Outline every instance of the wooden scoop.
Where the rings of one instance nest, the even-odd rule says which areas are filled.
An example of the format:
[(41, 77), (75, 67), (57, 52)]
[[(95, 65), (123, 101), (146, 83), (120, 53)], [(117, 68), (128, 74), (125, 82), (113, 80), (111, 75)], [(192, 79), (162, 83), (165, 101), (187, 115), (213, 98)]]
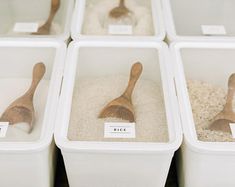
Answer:
[(109, 16), (117, 19), (118, 18), (119, 18), (128, 14), (130, 11), (125, 5), (124, 0), (120, 0), (119, 6), (114, 8), (109, 12)]
[(228, 132), (231, 133), (230, 126), (229, 124), (235, 122), (235, 114), (232, 107), (233, 99), (235, 91), (235, 73), (229, 77), (228, 83), (228, 87), (227, 98), (226, 103), (222, 111), (216, 115), (209, 127), (210, 130), (220, 131), (224, 132)]
[(55, 15), (58, 10), (60, 6), (60, 0), (52, 0), (51, 3), (51, 7), (50, 14), (46, 22), (40, 27), (39, 28), (37, 32), (31, 34), (38, 35), (48, 35), (50, 32), (51, 25)]
[(106, 106), (101, 112), (99, 116), (99, 118), (105, 118), (109, 117), (120, 118), (126, 120), (127, 120), (130, 122), (135, 122), (134, 111), (131, 98), (135, 85), (139, 77), (142, 72), (142, 64), (138, 62), (133, 65), (131, 69), (129, 82), (127, 87), (124, 93), (119, 97), (115, 99), (106, 105)]
[(2, 115), (0, 119), (1, 122), (9, 122), (10, 126), (18, 123), (27, 123), (29, 127), (28, 132), (31, 132), (32, 128), (33, 118), (34, 120), (34, 114), (33, 97), (36, 89), (45, 72), (45, 65), (42, 63), (38, 63), (34, 66), (33, 73), (33, 77), (31, 85), (27, 92), (22, 96), (17, 99), (13, 102), (8, 107)]

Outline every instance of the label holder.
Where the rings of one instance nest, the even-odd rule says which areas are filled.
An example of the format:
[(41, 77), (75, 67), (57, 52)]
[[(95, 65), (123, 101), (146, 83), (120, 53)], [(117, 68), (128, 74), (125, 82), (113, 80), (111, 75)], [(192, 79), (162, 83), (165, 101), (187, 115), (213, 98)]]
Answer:
[(128, 123), (106, 122), (104, 125), (104, 138), (134, 138), (136, 137), (135, 128), (135, 123)]

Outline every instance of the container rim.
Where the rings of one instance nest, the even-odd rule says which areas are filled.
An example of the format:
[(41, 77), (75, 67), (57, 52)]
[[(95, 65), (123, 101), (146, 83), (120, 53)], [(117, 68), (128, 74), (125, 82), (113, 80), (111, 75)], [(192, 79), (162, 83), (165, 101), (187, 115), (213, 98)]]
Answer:
[[(72, 78), (76, 73), (71, 74), (71, 68), (75, 68), (70, 65), (76, 50), (82, 47), (105, 47), (126, 48), (124, 47), (133, 48), (152, 48), (156, 49), (160, 51), (164, 54), (165, 61), (161, 63), (163, 71), (169, 70), (168, 63), (168, 48), (166, 44), (162, 42), (161, 43), (149, 42), (141, 43), (143, 42), (105, 42), (85, 41), (77, 42), (73, 41), (70, 45), (68, 50), (66, 63), (65, 67), (65, 71), (64, 82), (59, 103), (56, 123), (55, 134), (55, 139), (57, 146), (64, 150), (72, 152), (86, 151), (95, 152), (99, 151), (102, 152), (108, 151), (107, 152), (139, 152), (143, 151), (150, 152), (165, 152), (174, 151), (178, 149), (182, 141), (182, 136), (180, 123), (179, 119), (179, 115), (176, 111), (173, 116), (169, 116), (173, 119), (170, 121), (171, 125), (171, 129), (168, 125), (168, 131), (172, 133), (174, 137), (169, 142), (163, 143), (127, 142), (102, 142), (72, 141), (67, 140), (67, 133), (69, 122), (69, 117), (65, 117), (71, 109), (71, 103), (67, 102), (67, 95), (66, 94), (72, 85), (66, 84), (69, 77), (67, 79), (68, 73)], [(175, 97), (172, 97), (169, 102), (170, 102), (171, 110), (173, 109), (178, 110), (176, 103), (176, 95), (173, 90), (170, 94), (175, 94)], [(168, 75), (167, 79), (172, 79), (172, 85), (168, 83), (168, 86), (173, 86), (173, 73), (170, 75)]]
[(196, 133), (195, 126), (191, 110), (191, 105), (189, 99), (186, 83), (184, 69), (181, 57), (180, 50), (189, 48), (192, 49), (235, 49), (235, 43), (221, 42), (174, 42), (170, 45), (170, 49), (174, 63), (174, 71), (178, 96), (182, 122), (182, 126), (184, 138), (184, 142), (188, 145), (190, 149), (198, 153), (215, 154), (213, 153), (220, 154), (224, 154), (229, 153), (235, 154), (235, 142), (205, 142), (198, 140)]
[(14, 40), (16, 39), (5, 40), (7, 39), (0, 39), (0, 47), (23, 47), (28, 48), (32, 47), (41, 48), (55, 48), (56, 52), (55, 53), (54, 64), (52, 70), (49, 88), (47, 98), (51, 98), (47, 102), (45, 108), (42, 131), (39, 139), (35, 141), (27, 142), (17, 142), (13, 141), (9, 142), (0, 142), (0, 153), (10, 153), (8, 152), (26, 153), (38, 152), (47, 148), (52, 142), (53, 138), (54, 124), (56, 113), (57, 103), (58, 105), (60, 87), (62, 76), (65, 57), (66, 48), (66, 44), (64, 42), (55, 40), (51, 41), (47, 40), (34, 41), (30, 39), (28, 40), (20, 39)]

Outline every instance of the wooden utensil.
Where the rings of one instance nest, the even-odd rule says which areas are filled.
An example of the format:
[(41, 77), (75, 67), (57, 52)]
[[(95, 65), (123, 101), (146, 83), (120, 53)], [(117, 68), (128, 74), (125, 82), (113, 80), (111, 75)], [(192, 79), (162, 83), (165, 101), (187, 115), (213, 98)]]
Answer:
[(124, 0), (120, 0), (119, 4), (120, 5), (114, 8), (109, 12), (109, 16), (117, 19), (118, 18), (119, 18), (128, 14), (130, 11), (125, 5), (125, 4)]
[(135, 85), (141, 74), (143, 69), (142, 64), (138, 62), (133, 65), (131, 69), (129, 82), (127, 87), (124, 93), (119, 97), (115, 99), (108, 103), (104, 109), (103, 109), (99, 115), (99, 118), (104, 118), (111, 117), (120, 118), (126, 120), (130, 121), (128, 122), (133, 122), (135, 121), (134, 110), (132, 103), (132, 98), (131, 100), (132, 93), (134, 89)]
[(51, 8), (49, 16), (46, 22), (40, 27), (39, 28), (37, 32), (31, 34), (38, 35), (48, 35), (50, 33), (51, 25), (55, 15), (58, 10), (60, 6), (60, 0), (51, 0)]
[(235, 113), (232, 106), (235, 90), (235, 73), (229, 77), (228, 84), (228, 89), (226, 103), (222, 111), (216, 115), (209, 127), (210, 130), (220, 131), (224, 132), (228, 132), (231, 133), (230, 126), (229, 124), (235, 122)]
[(34, 119), (34, 114), (33, 97), (36, 89), (45, 72), (46, 69), (44, 64), (42, 63), (38, 63), (34, 66), (33, 71), (33, 76), (31, 85), (27, 92), (22, 96), (17, 99), (13, 102), (10, 105), (5, 111), (2, 115), (0, 119), (1, 122), (9, 122), (10, 125), (13, 125), (17, 123), (26, 123), (28, 124), (30, 128), (29, 132), (31, 132), (32, 128), (32, 124)]

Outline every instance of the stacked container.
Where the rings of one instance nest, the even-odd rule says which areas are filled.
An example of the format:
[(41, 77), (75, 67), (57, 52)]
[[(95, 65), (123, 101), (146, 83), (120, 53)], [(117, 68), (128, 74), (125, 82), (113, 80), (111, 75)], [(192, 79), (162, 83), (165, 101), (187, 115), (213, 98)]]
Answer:
[[(179, 125), (179, 119), (176, 100), (172, 70), (169, 65), (169, 55), (167, 46), (162, 43), (149, 43), (91, 42), (75, 42), (70, 45), (67, 57), (57, 119), (55, 135), (56, 143), (60, 148), (64, 159), (70, 187), (81, 186), (87, 187), (98, 186), (102, 187), (119, 186), (139, 186), (160, 187), (164, 186), (172, 158), (181, 143), (181, 133)], [(166, 128), (168, 138), (163, 141), (149, 141), (147, 135), (139, 143), (136, 139), (99, 139), (95, 137), (91, 139), (83, 138), (81, 132), (85, 131), (81, 127), (76, 134), (75, 139), (71, 138), (71, 126), (74, 122), (72, 118), (80, 115), (75, 111), (83, 107), (82, 102), (84, 97), (83, 89), (78, 89), (77, 86), (82, 85), (81, 80), (88, 79), (88, 80), (106, 76), (121, 75), (129, 76), (129, 70), (132, 64), (139, 60), (143, 65), (143, 72), (140, 78), (154, 81), (160, 85), (161, 91), (164, 96), (158, 99), (164, 103), (165, 108), (159, 118), (167, 117), (162, 127)], [(85, 117), (92, 110), (100, 94), (105, 93), (105, 88), (102, 92), (98, 91), (90, 92), (92, 99), (85, 104), (91, 109), (83, 112)], [(138, 124), (143, 131), (145, 127), (142, 123), (147, 120), (147, 115), (154, 111), (149, 111), (144, 115), (145, 119)], [(91, 126), (89, 134), (100, 125), (97, 118), (97, 123), (88, 124)], [(79, 104), (76, 100), (76, 93), (82, 97)], [(81, 125), (87, 121), (82, 120), (76, 122), (76, 125)], [(104, 128), (101, 127), (100, 134), (104, 134)], [(93, 84), (88, 84), (84, 89), (88, 89)], [(151, 125), (156, 126), (160, 125), (157, 122)], [(158, 135), (157, 131), (151, 133)], [(104, 89), (100, 84), (99, 89)], [(100, 126), (105, 126), (102, 122)], [(139, 137), (137, 132), (136, 138)], [(104, 81), (110, 79), (106, 78)]]
[(0, 164), (1, 186), (10, 187), (8, 186), (41, 187), (48, 187), (53, 186), (54, 180), (54, 168), (56, 159), (55, 154), (55, 147), (53, 140), (54, 121), (56, 116), (56, 110), (58, 102), (61, 82), (65, 55), (65, 44), (57, 42), (52, 42), (46, 41), (38, 42), (18, 40), (20, 41), (1, 41), (0, 46), (0, 76), (1, 92), (0, 96), (1, 104), (0, 112), (2, 114), (10, 103), (26, 92), (30, 85), (32, 76), (32, 70), (35, 64), (42, 61), (46, 67), (46, 72), (37, 89), (34, 98), (35, 118), (33, 122), (33, 128), (30, 134), (16, 127), (16, 125), (9, 125), (9, 126), (5, 135), (3, 135), (1, 130), (0, 149)]
[[(203, 120), (207, 119), (208, 124), (212, 124), (214, 118), (223, 108), (225, 104), (229, 76), (234, 72), (234, 43), (235, 29), (234, 18), (234, 1), (215, 1), (209, 0), (205, 1), (183, 0), (163, 0), (163, 5), (167, 34), (167, 40), (171, 45), (172, 62), (174, 63), (176, 86), (180, 110), (181, 114), (182, 128), (184, 136), (184, 141), (177, 155), (177, 164), (179, 184), (180, 187), (216, 187), (222, 186), (231, 187), (235, 185), (234, 177), (232, 173), (234, 173), (234, 140), (231, 134), (228, 133), (210, 130), (210, 126), (203, 126), (206, 124)], [(213, 106), (204, 106), (201, 110), (199, 115), (197, 107), (202, 106), (206, 103), (213, 104)], [(213, 116), (209, 116), (209, 114), (214, 112)], [(212, 89), (217, 89), (216, 94)], [(222, 98), (216, 99), (215, 95)], [(204, 95), (206, 99), (201, 99)], [(207, 86), (208, 90), (204, 90)]]
[[(63, 42), (68, 42), (70, 38), (71, 17), (74, 9), (74, 0), (59, 0), (58, 9), (53, 17), (49, 33), (41, 33), (35, 34), (42, 25), (46, 23), (49, 17), (52, 4), (56, 1), (46, 0), (23, 0), (21, 1), (0, 1), (0, 21), (1, 25), (0, 30), (0, 85), (1, 89), (0, 100), (1, 100), (0, 111), (1, 121), (3, 121), (2, 116), (7, 107), (16, 99), (26, 93), (30, 86), (33, 77), (32, 73), (35, 65), (40, 62), (44, 63), (46, 70), (42, 80), (40, 81), (33, 98), (33, 102), (35, 113), (32, 124), (33, 128), (31, 132), (27, 132), (29, 125), (25, 124), (18, 124), (8, 125), (5, 123), (0, 123), (0, 186), (9, 187), (15, 186), (24, 187), (53, 187), (56, 161), (56, 147), (53, 138), (54, 126), (59, 98), (61, 84), (66, 53), (66, 44)], [(23, 112), (25, 108), (21, 107), (18, 112)], [(42, 65), (39, 69), (34, 70), (38, 72)]]
[[(180, 150), (177, 158), (179, 183), (181, 187), (218, 187), (222, 186), (231, 187), (235, 185), (234, 175), (235, 169), (235, 144), (229, 136), (231, 142), (225, 141), (222, 139), (214, 141), (215, 140), (204, 140), (200, 138), (201, 136), (196, 126), (196, 113), (193, 118), (192, 110), (195, 111), (192, 106), (193, 100), (190, 100), (189, 94), (187, 88), (188, 79), (205, 82), (213, 86), (220, 87), (226, 92), (228, 83), (228, 79), (235, 71), (235, 66), (234, 62), (235, 56), (235, 43), (181, 43), (172, 43), (171, 51), (175, 60), (175, 72), (176, 84), (181, 114), (184, 137), (184, 142)], [(205, 116), (210, 109), (210, 108), (203, 108), (204, 112)], [(213, 136), (212, 132), (205, 138), (211, 138), (208, 136)], [(213, 99), (214, 95), (212, 94), (209, 99)], [(204, 90), (205, 96), (208, 92)], [(218, 135), (223, 136), (223, 133)], [(204, 131), (208, 131), (206, 128)]]

